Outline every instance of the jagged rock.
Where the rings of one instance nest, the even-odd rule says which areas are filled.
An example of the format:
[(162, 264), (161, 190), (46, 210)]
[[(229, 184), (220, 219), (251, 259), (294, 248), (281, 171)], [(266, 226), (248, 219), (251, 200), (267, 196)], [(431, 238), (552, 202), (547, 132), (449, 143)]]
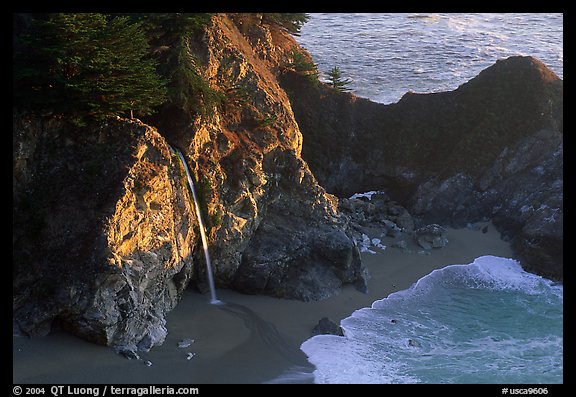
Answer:
[(448, 239), (446, 237), (446, 229), (436, 224), (430, 224), (416, 230), (414, 234), (414, 238), (419, 245), (426, 250), (430, 250), (434, 248), (440, 248), (444, 247), (448, 243)]
[(34, 117), (14, 115), (14, 129), (20, 148), (15, 153), (15, 162), (26, 165), (15, 170), (14, 201), (14, 318), (21, 330), (30, 335), (45, 334), (55, 320), (65, 330), (94, 342), (117, 347), (124, 351), (145, 351), (163, 342), (166, 336), (165, 316), (177, 303), (193, 273), (192, 251), (196, 237), (193, 228), (196, 222), (186, 188), (181, 181), (179, 168), (173, 161), (166, 141), (156, 130), (140, 122), (119, 119), (87, 127), (81, 131), (60, 121), (45, 123)]
[(405, 232), (412, 232), (414, 228), (414, 221), (411, 215), (405, 209), (396, 217), (395, 221), (399, 228), (400, 228)]
[(178, 344), (177, 344), (179, 348), (186, 348), (190, 346), (195, 341), (192, 339), (187, 338), (178, 342)]
[(339, 197), (348, 197), (353, 193), (377, 189), (386, 192), (394, 200), (403, 205), (419, 224), (437, 223), (453, 227), (461, 227), (490, 218), (503, 237), (509, 239), (524, 268), (555, 279), (562, 279), (563, 257), (562, 219), (563, 215), (563, 81), (536, 58), (524, 56), (515, 56), (497, 62), (454, 91), (428, 94), (407, 94), (396, 104), (384, 105), (333, 90), (323, 85), (313, 86), (294, 74), (286, 74), (281, 81), (289, 94), (296, 119), (305, 138), (302, 154), (322, 186)]
[(137, 352), (135, 350), (127, 348), (119, 348), (121, 349), (116, 349), (119, 354), (126, 358), (130, 360), (134, 359), (135, 360), (139, 360), (141, 359)]
[(324, 299), (339, 291), (344, 283), (351, 283), (364, 292), (366, 288), (367, 277), (356, 246), (346, 234), (330, 227), (305, 228), (298, 217), (289, 217), (276, 213), (273, 217), (269, 214), (260, 226), (251, 243), (244, 253), (244, 260), (238, 270), (233, 286), (241, 292), (267, 294), (283, 298), (299, 299), (304, 301)]
[(383, 235), (387, 235), (391, 237), (398, 237), (404, 232), (412, 232), (414, 227), (414, 221), (406, 209), (395, 202), (390, 200), (388, 196), (381, 192), (371, 192), (371, 194), (360, 195), (356, 195), (348, 199), (341, 199), (339, 202), (339, 209), (350, 217), (350, 224), (355, 230), (365, 234), (372, 234), (372, 230), (379, 230)]
[(336, 323), (328, 317), (322, 317), (312, 331), (312, 335), (321, 335), (328, 334), (340, 336), (344, 336), (342, 328)]
[(408, 244), (407, 243), (405, 240), (401, 240), (392, 244), (391, 246), (397, 248), (404, 250), (407, 249)]
[(475, 223), (468, 223), (466, 226), (466, 228), (471, 230), (478, 231), (480, 230), (481, 226), (479, 224)]

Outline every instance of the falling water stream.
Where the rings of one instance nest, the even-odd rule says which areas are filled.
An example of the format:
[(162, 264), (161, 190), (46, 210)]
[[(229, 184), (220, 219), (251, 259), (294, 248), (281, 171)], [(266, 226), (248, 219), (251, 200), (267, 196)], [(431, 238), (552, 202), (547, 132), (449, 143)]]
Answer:
[(178, 148), (173, 149), (176, 151), (185, 169), (188, 181), (193, 197), (196, 212), (198, 220), (201, 237), (206, 264), (207, 273), (211, 296), (210, 304), (219, 304), (222, 302), (217, 299), (214, 281), (212, 271), (212, 267), (208, 248), (208, 244), (199, 204), (189, 169), (182, 153)]
[(249, 341), (236, 349), (241, 352), (246, 349), (250, 350), (256, 345), (261, 345), (264, 350), (268, 352), (268, 359), (274, 358), (284, 360), (289, 369), (285, 372), (267, 381), (266, 383), (310, 383), (313, 378), (312, 372), (314, 367), (306, 361), (306, 357), (300, 349), (287, 343), (273, 324), (261, 318), (252, 310), (242, 305), (230, 302), (226, 303), (217, 299), (216, 294), (206, 236), (199, 204), (190, 172), (182, 152), (176, 148), (172, 148), (178, 155), (184, 167), (192, 193), (198, 220), (206, 263), (208, 279), (211, 295), (210, 303), (216, 305), (225, 312), (242, 319), (251, 336)]

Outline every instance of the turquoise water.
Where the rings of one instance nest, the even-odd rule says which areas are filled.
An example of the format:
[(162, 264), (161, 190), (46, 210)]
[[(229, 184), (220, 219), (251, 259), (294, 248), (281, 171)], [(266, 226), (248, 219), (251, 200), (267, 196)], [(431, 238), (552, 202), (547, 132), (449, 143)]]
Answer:
[[(314, 373), (316, 383), (563, 383), (563, 287), (526, 272), (513, 260), (493, 257), (480, 257), (471, 265), (452, 265), (427, 275), (411, 288), (394, 294), (354, 313), (342, 322), (346, 337), (323, 335), (307, 340), (301, 347), (317, 369)], [(311, 53), (325, 81), (327, 72), (337, 65), (353, 82), (350, 87), (355, 94), (383, 103), (397, 102), (407, 91), (424, 93), (453, 90), (499, 60), (514, 55), (528, 55), (536, 57), (563, 78), (563, 15), (540, 13), (468, 13), (384, 14), (320, 13), (311, 15), (310, 21), (304, 25), (298, 40)]]
[(341, 322), (346, 336), (319, 335), (306, 341), (300, 347), (316, 367), (314, 378), (316, 383), (519, 383), (524, 384), (563, 383), (563, 287), (541, 277), (525, 272), (515, 260), (484, 255), (468, 265), (451, 265), (423, 277), (409, 289), (395, 293), (384, 299), (374, 302), (371, 308), (360, 309)]
[(310, 20), (302, 28), (298, 42), (308, 49), (322, 74), (323, 81), (327, 78), (326, 73), (335, 66), (339, 67), (346, 77), (354, 81), (349, 87), (359, 96), (383, 103), (397, 102), (407, 91), (423, 93), (453, 90), (499, 60), (514, 55), (530, 55), (538, 58), (557, 74), (563, 78), (563, 15), (558, 13), (338, 13), (310, 13)]

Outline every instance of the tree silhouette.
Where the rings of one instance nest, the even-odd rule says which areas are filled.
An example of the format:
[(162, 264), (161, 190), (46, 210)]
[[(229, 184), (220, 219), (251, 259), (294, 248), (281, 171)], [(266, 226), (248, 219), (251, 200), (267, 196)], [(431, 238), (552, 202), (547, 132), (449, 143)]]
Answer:
[(113, 115), (126, 116), (134, 111), (138, 116), (153, 113), (153, 108), (166, 100), (165, 83), (156, 72), (156, 62), (147, 56), (148, 42), (140, 23), (132, 23), (128, 17), (112, 17), (96, 13), (59, 13), (46, 15), (33, 21), (29, 30), (16, 40), (14, 56), (14, 103), (20, 107), (70, 116), (79, 123), (88, 118), (102, 119)]
[(342, 71), (335, 65), (329, 72), (327, 72), (329, 85), (336, 89), (340, 91), (351, 91), (347, 86), (352, 82), (349, 78), (343, 79), (342, 76)]

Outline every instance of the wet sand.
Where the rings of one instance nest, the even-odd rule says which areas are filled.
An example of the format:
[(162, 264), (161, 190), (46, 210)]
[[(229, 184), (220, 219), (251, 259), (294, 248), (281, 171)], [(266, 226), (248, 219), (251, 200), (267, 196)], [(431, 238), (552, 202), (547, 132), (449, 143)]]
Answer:
[[(384, 250), (375, 249), (376, 254), (363, 253), (362, 258), (369, 270), (368, 293), (364, 294), (346, 286), (340, 294), (319, 302), (304, 302), (241, 294), (228, 290), (218, 290), (218, 298), (226, 304), (220, 305), (209, 304), (210, 296), (188, 290), (175, 310), (167, 316), (168, 335), (163, 345), (141, 354), (141, 360), (129, 360), (115, 353), (113, 349), (93, 344), (62, 332), (56, 331), (46, 337), (29, 338), (21, 336), (13, 336), (13, 383), (46, 383), (51, 384), (74, 383), (186, 384), (294, 382), (311, 383), (313, 367), (299, 347), (311, 334), (313, 328), (323, 316), (338, 322), (348, 316), (355, 310), (366, 307), (396, 291), (408, 288), (419, 279), (434, 270), (452, 264), (466, 264), (483, 255), (513, 257), (509, 245), (500, 239), (492, 225), (488, 224), (488, 232), (466, 229), (448, 229), (449, 244), (445, 247), (431, 250), (429, 256), (418, 252), (423, 250), (406, 237), (409, 253), (390, 246), (396, 239), (383, 237), (382, 243), (388, 247)], [(195, 340), (188, 348), (178, 348), (178, 342), (187, 338)], [(186, 355), (190, 352), (195, 354), (189, 361)]]

